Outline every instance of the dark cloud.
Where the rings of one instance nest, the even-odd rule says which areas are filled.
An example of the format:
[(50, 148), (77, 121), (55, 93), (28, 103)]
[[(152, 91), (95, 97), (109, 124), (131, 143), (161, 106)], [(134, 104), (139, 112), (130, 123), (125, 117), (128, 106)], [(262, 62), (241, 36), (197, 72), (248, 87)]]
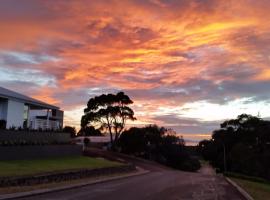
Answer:
[(259, 70), (254, 68), (247, 63), (239, 63), (235, 64), (230, 64), (226, 66), (223, 66), (219, 68), (216, 68), (210, 69), (206, 72), (205, 72), (207, 75), (212, 77), (217, 80), (221, 79), (228, 78), (235, 80), (239, 80), (240, 79), (244, 80), (248, 79), (257, 74), (261, 71)]
[(214, 130), (219, 128), (219, 123), (220, 125), (221, 121), (202, 121), (198, 119), (190, 118), (177, 117), (176, 115), (164, 115), (162, 116), (158, 116), (153, 119), (156, 120), (157, 120), (169, 127), (174, 129), (176, 132), (182, 134), (180, 133), (190, 134), (195, 133), (199, 134), (206, 133), (210, 133)]

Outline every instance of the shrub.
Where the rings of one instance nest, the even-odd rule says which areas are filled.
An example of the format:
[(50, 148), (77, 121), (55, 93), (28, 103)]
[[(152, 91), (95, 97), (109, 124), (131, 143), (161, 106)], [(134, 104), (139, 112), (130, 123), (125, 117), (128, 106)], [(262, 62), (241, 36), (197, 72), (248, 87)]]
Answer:
[(86, 126), (88, 127), (81, 128), (81, 129), (77, 134), (77, 136), (103, 136), (103, 135), (99, 129), (95, 129), (95, 127), (91, 126)]
[(85, 137), (83, 141), (85, 146), (88, 146), (90, 143), (90, 139), (86, 137)]
[(145, 152), (147, 152), (147, 144), (145, 131), (143, 129), (139, 128), (132, 128), (127, 131), (125, 131), (122, 133), (118, 142), (118, 146), (121, 148), (121, 152), (124, 153), (128, 154), (139, 155)]
[(65, 133), (69, 133), (72, 138), (76, 137), (76, 128), (74, 127), (69, 126), (65, 126), (62, 131)]
[(200, 169), (201, 165), (198, 159), (194, 158), (190, 158), (186, 160), (180, 165), (179, 169), (180, 168), (181, 170), (188, 171), (192, 171), (192, 172), (196, 171)]
[(0, 120), (0, 129), (6, 129), (6, 121), (4, 120)]
[(195, 157), (191, 157), (190, 153), (184, 145), (184, 139), (180, 138), (175, 135), (164, 135), (163, 130), (155, 126), (149, 126), (151, 127), (139, 128), (134, 127), (122, 133), (118, 142), (118, 146), (120, 147), (122, 153), (131, 154), (142, 157), (146, 159), (154, 160), (162, 164), (178, 169), (188, 171), (196, 171), (200, 168), (200, 164), (199, 160)]

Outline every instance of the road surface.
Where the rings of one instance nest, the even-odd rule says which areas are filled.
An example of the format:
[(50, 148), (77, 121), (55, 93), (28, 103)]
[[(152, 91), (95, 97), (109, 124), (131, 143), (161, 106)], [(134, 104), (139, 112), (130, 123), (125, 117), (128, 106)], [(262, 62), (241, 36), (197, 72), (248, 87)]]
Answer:
[(21, 198), (27, 200), (73, 200), (128, 200), (244, 200), (244, 198), (222, 177), (215, 175), (211, 167), (205, 166), (197, 173), (192, 173), (173, 170), (163, 167), (159, 167), (159, 165), (152, 165), (146, 162), (142, 165), (152, 171), (147, 174), (133, 177), (106, 182), (58, 192), (49, 193), (31, 197)]

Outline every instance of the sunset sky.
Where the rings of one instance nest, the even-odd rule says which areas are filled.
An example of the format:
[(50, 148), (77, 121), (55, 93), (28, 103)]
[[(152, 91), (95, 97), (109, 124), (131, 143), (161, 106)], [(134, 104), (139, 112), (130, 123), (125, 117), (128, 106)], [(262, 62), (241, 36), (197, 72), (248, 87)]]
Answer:
[(196, 141), (208, 137), (212, 130), (216, 129), (222, 120), (235, 117), (241, 113), (258, 114), (264, 118), (270, 118), (270, 0), (134, 0), (96, 1), (86, 0), (82, 1), (50, 0), (0, 0), (0, 85), (7, 88), (59, 106), (65, 111), (65, 124), (78, 127), (83, 110), (89, 98), (104, 93), (123, 91), (135, 101), (133, 107), (138, 120), (132, 125), (156, 124), (174, 129), (188, 141)]

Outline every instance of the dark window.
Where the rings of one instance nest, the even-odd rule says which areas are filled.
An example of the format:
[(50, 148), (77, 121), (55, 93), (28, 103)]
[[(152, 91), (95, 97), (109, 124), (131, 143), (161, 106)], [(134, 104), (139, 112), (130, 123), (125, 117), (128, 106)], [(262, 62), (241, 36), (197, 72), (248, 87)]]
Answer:
[(52, 116), (56, 116), (56, 110), (54, 108), (52, 111)]

